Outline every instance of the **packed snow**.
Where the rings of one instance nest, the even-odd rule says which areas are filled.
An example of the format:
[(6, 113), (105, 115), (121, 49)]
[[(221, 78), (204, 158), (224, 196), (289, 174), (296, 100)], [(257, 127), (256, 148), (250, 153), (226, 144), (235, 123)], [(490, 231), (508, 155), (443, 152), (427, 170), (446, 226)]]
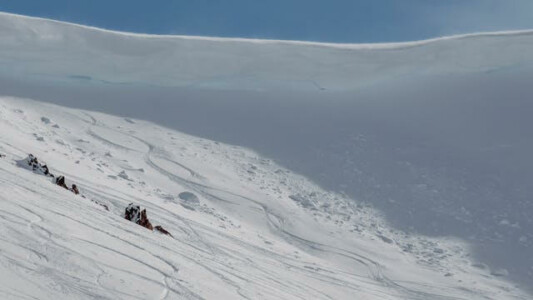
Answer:
[[(50, 20), (0, 13), (0, 210), (2, 226), (0, 249), (0, 299), (200, 299), (531, 299), (533, 280), (533, 191), (530, 183), (533, 178), (533, 141), (528, 130), (532, 125), (533, 35), (531, 31), (476, 34), (397, 44), (353, 45), (176, 36), (156, 36), (116, 32)], [(123, 218), (130, 202), (146, 210), (150, 223), (164, 227), (172, 236), (152, 231)], [(29, 154), (79, 188), (80, 196), (54, 184), (43, 168), (30, 169), (23, 163)]]

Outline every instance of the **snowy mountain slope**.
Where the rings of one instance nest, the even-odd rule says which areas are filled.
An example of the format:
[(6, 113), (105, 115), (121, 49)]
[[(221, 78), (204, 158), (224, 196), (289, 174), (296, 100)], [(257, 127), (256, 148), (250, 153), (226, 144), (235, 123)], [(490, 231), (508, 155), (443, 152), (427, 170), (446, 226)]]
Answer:
[(122, 33), (65, 23), (4, 13), (0, 13), (0, 71), (1, 75), (29, 77), (71, 81), (189, 87), (202, 87), (253, 90), (257, 89), (336, 90), (349, 90), (386, 79), (423, 74), (462, 73), (483, 72), (531, 65), (533, 40), (531, 31), (471, 35), (407, 43), (368, 45), (344, 45), (313, 43), (176, 36), (162, 36)]
[[(307, 180), (248, 150), (186, 135), (151, 123), (92, 112), (64, 108), (17, 98), (0, 99), (0, 152), (8, 156), (0, 159), (1, 238), (0, 249), (0, 293), (3, 299), (81, 299), (92, 298), (115, 299), (366, 299), (529, 299), (527, 295), (488, 270), (471, 265), (467, 244), (451, 239), (431, 239), (399, 232), (389, 227), (376, 211), (334, 193), (326, 192)], [(75, 182), (86, 199), (75, 195), (51, 183), (49, 179), (16, 165), (30, 152), (46, 162), (54, 174), (64, 174), (69, 182)], [(123, 210), (131, 201), (146, 207), (152, 223), (162, 225), (172, 233), (175, 239), (151, 231), (122, 219)], [(91, 199), (103, 202), (111, 208), (109, 212), (92, 203)]]
[[(497, 71), (463, 74), (459, 71), (450, 75), (415, 76), (382, 81), (378, 84), (347, 93), (326, 91), (304, 92), (263, 92), (161, 87), (130, 84), (126, 85), (102, 84), (87, 80), (66, 81), (43, 73), (40, 81), (28, 74), (23, 76), (7, 75), (0, 79), (1, 94), (33, 98), (62, 105), (146, 120), (197, 136), (249, 148), (310, 179), (325, 189), (338, 192), (378, 208), (395, 229), (435, 237), (453, 237), (468, 241), (472, 258), (479, 265), (487, 264), (493, 270), (506, 269), (510, 280), (533, 293), (533, 201), (533, 161), (531, 157), (533, 142), (531, 135), (533, 104), (532, 70), (524, 60), (523, 65), (501, 69)], [(507, 53), (501, 50), (502, 59), (506, 59)], [(432, 63), (420, 67), (421, 72)], [(57, 66), (62, 60), (54, 60)], [(484, 61), (489, 67), (492, 61)]]
[[(359, 202), (344, 205), (363, 205), (362, 232), (383, 241), (391, 239), (413, 259), (439, 269), (431, 243), (446, 244), (446, 254), (461, 251), (441, 263), (453, 274), (465, 272), (474, 277), (482, 276), (490, 281), (503, 277), (532, 292), (533, 280), (533, 190), (530, 183), (533, 178), (533, 141), (530, 132), (533, 109), (532, 62), (533, 37), (530, 32), (476, 34), (409, 43), (372, 45), (336, 45), (315, 43), (141, 35), (115, 32), (47, 20), (0, 13), (0, 95), (13, 95), (150, 121), (180, 131), (218, 141), (247, 147), (285, 167), (303, 175), (327, 190), (334, 191), (346, 196), (325, 196), (324, 192), (293, 192), (284, 194), (290, 201), (308, 205), (308, 199), (323, 199), (324, 210), (338, 198)], [(178, 161), (171, 142), (166, 149), (142, 164), (145, 156), (135, 156), (126, 164), (115, 157), (103, 159), (108, 166), (112, 160), (115, 168), (106, 180), (125, 180), (119, 172), (152, 178), (154, 190), (176, 176), (194, 176), (206, 167), (210, 180), (226, 177), (227, 173), (211, 175), (220, 169)], [(94, 153), (122, 149), (121, 137), (94, 127), (77, 131), (84, 140), (107, 144)], [(34, 140), (41, 136), (25, 135), (33, 141), (17, 140), (12, 145), (24, 144), (32, 148), (42, 146), (39, 156), (71, 177), (72, 160), (46, 157), (49, 144)], [(410, 272), (411, 261), (400, 267), (402, 259), (387, 252), (375, 261), (390, 268), (386, 275), (396, 281)], [(120, 205), (113, 205), (116, 217), (131, 196), (120, 187), (119, 192), (102, 193), (112, 183), (106, 182), (91, 189), (110, 204), (116, 196), (122, 199)], [(228, 164), (244, 172), (245, 183), (259, 178), (256, 170), (234, 158)], [(91, 153), (87, 144), (70, 136), (72, 151)], [(126, 139), (130, 149), (150, 149), (149, 145), (135, 139)], [(29, 151), (11, 149), (8, 166)], [(281, 187), (288, 183), (275, 172), (268, 184)], [(353, 248), (377, 250), (357, 236)], [(257, 216), (244, 210), (234, 220), (251, 219), (255, 227)], [(176, 193), (165, 191), (155, 199), (177, 199)], [(183, 188), (212, 201), (205, 193), (188, 186)], [(136, 137), (159, 147), (152, 135)], [(412, 282), (442, 282), (429, 275), (423, 280), (416, 278)], [(163, 179), (147, 176), (151, 169), (158, 169)], [(343, 249), (348, 238), (343, 237), (332, 240)], [(289, 185), (312, 190), (318, 189), (292, 181)], [(292, 223), (292, 230), (303, 224), (310, 227), (311, 221)], [(367, 205), (379, 209), (382, 217), (368, 211)], [(226, 211), (230, 217), (232, 208), (216, 207), (218, 212)], [(413, 290), (431, 292), (429, 288), (416, 285)], [(468, 289), (476, 286), (471, 281), (461, 279)], [(469, 256), (468, 262), (455, 263), (460, 256)], [(316, 236), (316, 241), (325, 241), (329, 233)], [(218, 195), (210, 191), (211, 197), (224, 199), (230, 195)], [(393, 296), (413, 298), (395, 290)], [(264, 237), (265, 226), (259, 226), (258, 232)], [(23, 171), (13, 168), (5, 176)], [(267, 183), (257, 185), (262, 194)], [(445, 295), (440, 286), (433, 293)], [(118, 121), (103, 122), (110, 128)], [(306, 245), (291, 239), (299, 248)], [(212, 161), (225, 161), (225, 155)], [(31, 104), (25, 111), (36, 111)], [(500, 299), (496, 293), (486, 297)], [(295, 232), (304, 235), (311, 229)], [(381, 225), (385, 218), (391, 226)], [(363, 226), (375, 223), (379, 228)], [(456, 244), (455, 240), (463, 240), (466, 244)], [(420, 233), (434, 238), (420, 238)]]

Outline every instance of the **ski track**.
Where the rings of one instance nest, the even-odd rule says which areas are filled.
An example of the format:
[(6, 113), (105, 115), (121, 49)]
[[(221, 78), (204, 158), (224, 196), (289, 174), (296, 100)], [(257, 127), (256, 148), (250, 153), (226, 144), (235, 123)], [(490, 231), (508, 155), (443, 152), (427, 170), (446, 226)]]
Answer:
[[(116, 118), (101, 114), (69, 110), (17, 99), (0, 99), (2, 108), (23, 109), (25, 118), (6, 118), (0, 130), (9, 139), (0, 141), (0, 152), (10, 156), (0, 160), (0, 216), (3, 227), (0, 232), (0, 274), (11, 272), (15, 274), (12, 286), (0, 284), (0, 296), (7, 299), (62, 299), (83, 298), (118, 299), (211, 299), (220, 297), (250, 299), (440, 299), (492, 299), (492, 283), (505, 288), (502, 299), (528, 299), (521, 292), (496, 279), (485, 279), (475, 288), (455, 280), (445, 281), (437, 269), (428, 272), (443, 282), (417, 281), (419, 277), (401, 278), (388, 274), (395, 264), (380, 261), (380, 252), (360, 249), (373, 245), (379, 249), (390, 247), (390, 251), (400, 251), (372, 238), (372, 230), (356, 237), (339, 225), (312, 223), (323, 220), (312, 211), (296, 205), (287, 196), (300, 189), (317, 188), (298, 178), (286, 177), (293, 186), (274, 195), (262, 191), (268, 189), (268, 172), (261, 169), (256, 172), (265, 178), (257, 182), (245, 177), (244, 164), (251, 164), (256, 155), (246, 150), (217, 144), (216, 152), (208, 142), (137, 121), (125, 123)], [(52, 184), (50, 180), (19, 167), (14, 162), (28, 152), (44, 158), (55, 174), (64, 174), (69, 182), (75, 182), (86, 198), (78, 197)], [(123, 210), (130, 201), (147, 208), (149, 217), (154, 225), (162, 225), (173, 234), (174, 238), (151, 232), (123, 219)], [(351, 238), (364, 240), (365, 244), (350, 243), (340, 246), (329, 243), (342, 236), (325, 238), (333, 228)], [(180, 190), (195, 193), (199, 200), (188, 209), (181, 206), (182, 200), (173, 196), (165, 200), (166, 195), (176, 195)], [(38, 120), (43, 114), (60, 123), (61, 127), (51, 130)], [(13, 132), (29, 138), (35, 131), (45, 137), (43, 141), (20, 142)], [(304, 234), (297, 229), (299, 222), (318, 230), (314, 235)], [(121, 169), (131, 172), (128, 179), (107, 176), (118, 174)], [(167, 142), (162, 137), (164, 131), (180, 138)], [(90, 201), (98, 201), (109, 206), (108, 213)], [(27, 293), (20, 290), (18, 282), (32, 287)], [(186, 150), (175, 150), (171, 142), (181, 143)], [(421, 269), (412, 257), (412, 270)], [(133, 141), (144, 147), (125, 146)], [(466, 273), (463, 278), (476, 277), (475, 273)], [(64, 140), (63, 144), (51, 144), (58, 139)], [(344, 213), (357, 211), (348, 206)], [(20, 260), (21, 255), (27, 255), (27, 261)], [(223, 167), (214, 173), (208, 170)], [(105, 157), (104, 153), (112, 153), (112, 157)], [(134, 172), (142, 167), (143, 172)]]

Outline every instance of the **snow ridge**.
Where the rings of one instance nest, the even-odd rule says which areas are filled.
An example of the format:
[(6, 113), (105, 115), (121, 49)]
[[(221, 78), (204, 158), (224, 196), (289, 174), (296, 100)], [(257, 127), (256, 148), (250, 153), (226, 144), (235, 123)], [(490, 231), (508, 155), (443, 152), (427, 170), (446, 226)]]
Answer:
[(57, 24), (63, 26), (70, 26), (97, 31), (105, 33), (134, 37), (150, 38), (155, 39), (169, 39), (167, 38), (225, 42), (241, 42), (265, 44), (279, 44), (315, 46), (345, 49), (395, 49), (419, 46), (440, 41), (470, 38), (487, 37), (524, 36), (533, 35), (533, 30), (518, 30), (485, 32), (481, 32), (446, 36), (416, 41), (385, 43), (331, 43), (307, 41), (291, 40), (262, 39), (246, 38), (218, 37), (202, 36), (184, 35), (150, 34), (138, 33), (112, 30), (69, 22), (37, 17), (28, 16), (4, 12), (0, 12), (0, 16), (4, 16), (14, 18), (19, 18), (25, 20), (32, 20), (40, 22), (48, 22)]
[(533, 60), (533, 31), (483, 33), (439, 38), (423, 41), (382, 44), (331, 44), (295, 41), (255, 40), (251, 39), (147, 35), (118, 32), (51, 20), (0, 13), (0, 37), (2, 41), (0, 48), (0, 76), (15, 76), (49, 81), (58, 80), (71, 83), (88, 82), (95, 84), (138, 84), (162, 86), (246, 90), (350, 90), (400, 76), (428, 75), (435, 74), (488, 72), (505, 68), (530, 65)]

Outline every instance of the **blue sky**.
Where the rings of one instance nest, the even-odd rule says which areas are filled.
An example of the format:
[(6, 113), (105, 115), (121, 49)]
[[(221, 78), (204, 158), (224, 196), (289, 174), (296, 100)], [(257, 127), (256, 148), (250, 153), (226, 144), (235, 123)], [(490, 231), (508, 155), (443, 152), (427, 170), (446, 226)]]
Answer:
[(160, 0), (154, 1), (138, 0), (0, 0), (0, 11), (50, 18), (117, 30), (149, 33), (242, 37), (340, 42), (382, 42), (416, 40), (451, 34), (488, 31), (533, 28), (533, 0), (223, 0)]

